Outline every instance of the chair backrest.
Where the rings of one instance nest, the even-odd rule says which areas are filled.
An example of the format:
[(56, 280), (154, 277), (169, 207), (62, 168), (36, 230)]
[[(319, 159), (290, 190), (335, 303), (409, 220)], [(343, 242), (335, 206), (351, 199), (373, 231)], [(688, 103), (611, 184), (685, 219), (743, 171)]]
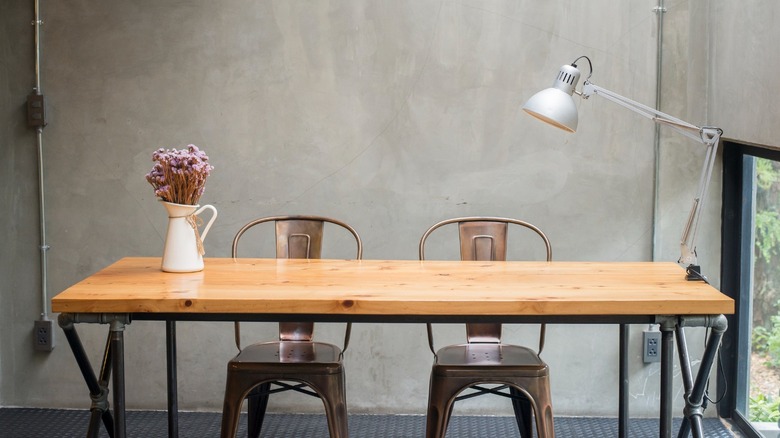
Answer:
[[(276, 258), (320, 259), (322, 254), (322, 245), (325, 223), (333, 224), (342, 228), (349, 232), (354, 238), (356, 246), (356, 259), (361, 259), (363, 249), (361, 240), (357, 232), (349, 225), (336, 219), (320, 216), (310, 216), (294, 215), (292, 216), (273, 216), (256, 219), (248, 223), (238, 231), (233, 240), (231, 253), (233, 258), (237, 258), (238, 245), (241, 238), (247, 230), (258, 225), (271, 222), (275, 223)], [(280, 322), (279, 327), (279, 341), (311, 341), (313, 336), (314, 322)], [(241, 351), (240, 332), (240, 323), (236, 321), (235, 328), (236, 345)], [(349, 333), (350, 325), (348, 325), (347, 332)], [(347, 337), (344, 347), (346, 350)]]
[[(425, 247), (428, 237), (436, 230), (446, 225), (457, 224), (459, 233), (460, 245), (460, 259), (466, 261), (506, 261), (507, 249), (507, 238), (509, 225), (513, 224), (531, 230), (540, 238), (545, 247), (547, 261), (552, 261), (552, 249), (548, 238), (539, 228), (527, 222), (511, 218), (491, 217), (461, 217), (444, 220), (431, 226), (421, 237), (419, 245), (419, 260), (425, 260)], [(471, 323), (466, 325), (466, 337), (468, 343), (501, 343), (501, 323)], [(545, 329), (544, 324), (540, 330), (539, 353), (543, 349)], [(432, 328), (428, 323), (428, 336), (431, 349), (434, 353)]]

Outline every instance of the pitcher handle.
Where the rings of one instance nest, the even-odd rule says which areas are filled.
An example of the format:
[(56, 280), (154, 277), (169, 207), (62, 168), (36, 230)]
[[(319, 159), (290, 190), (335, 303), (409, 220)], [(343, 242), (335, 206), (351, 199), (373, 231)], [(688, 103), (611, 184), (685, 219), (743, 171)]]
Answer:
[(208, 209), (212, 210), (213, 214), (201, 233), (200, 236), (201, 241), (205, 240), (208, 232), (216, 218), (218, 214), (217, 210), (214, 206), (210, 205), (204, 205), (192, 214), (198, 215), (205, 210)]

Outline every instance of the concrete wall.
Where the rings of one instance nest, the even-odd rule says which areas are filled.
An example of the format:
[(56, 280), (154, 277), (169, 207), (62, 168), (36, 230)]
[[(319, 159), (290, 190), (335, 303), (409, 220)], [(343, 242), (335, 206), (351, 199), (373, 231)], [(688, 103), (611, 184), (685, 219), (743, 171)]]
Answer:
[[(15, 2), (3, 6), (3, 13), (0, 19), (0, 57), (4, 60), (0, 64), (0, 150), (3, 158), (0, 164), (0, 194), (3, 213), (0, 222), (2, 241), (0, 252), (0, 349), (0, 405), (17, 404), (37, 404), (41, 396), (25, 401), (16, 401), (24, 389), (25, 382), (35, 382), (42, 367), (30, 363), (43, 363), (32, 351), (32, 320), (37, 319), (41, 312), (39, 273), (39, 243), (36, 151), (33, 134), (26, 126), (25, 102), (35, 83), (34, 78), (33, 35), (31, 30), (32, 8)], [(26, 367), (33, 373), (29, 374), (23, 371)]]
[[(552, 239), (555, 260), (649, 261), (653, 255), (653, 124), (598, 97), (579, 103), (581, 129), (573, 136), (542, 125), (520, 111), (520, 105), (535, 92), (550, 85), (559, 67), (584, 54), (594, 60), (593, 82), (652, 106), (655, 98), (656, 22), (652, 1), (401, 1), (171, 1), (99, 2), (44, 2), (44, 91), (48, 99), (49, 123), (44, 135), (51, 292), (56, 293), (123, 256), (159, 256), (167, 220), (145, 179), (153, 149), (196, 144), (207, 151), (215, 168), (201, 202), (215, 205), (221, 214), (205, 242), (208, 256), (228, 257), (231, 238), (240, 225), (257, 216), (288, 213), (333, 215), (354, 225), (365, 241), (365, 258), (415, 259), (418, 236), (435, 221), (458, 215), (495, 215), (521, 217), (542, 226)], [(0, 336), (0, 406), (88, 407), (88, 398), (73, 358), (61, 335), (52, 354), (32, 352), (32, 322), (40, 315), (37, 208), (34, 136), (24, 126), (22, 104), (32, 85), (32, 8), (15, 3), (4, 10), (0, 44), (5, 60), (0, 70), (4, 200)], [(350, 412), (423, 413), (431, 357), (422, 325), (356, 324), (347, 358)], [(552, 367), (555, 410), (559, 415), (617, 415), (617, 328), (610, 326), (551, 326), (544, 357)], [(682, 69), (690, 52), (693, 71), (706, 71), (712, 62), (696, 35), (715, 35), (698, 11), (719, 18), (725, 5), (709, 12), (704, 1), (676, 3), (666, 15), (665, 52), (669, 112), (698, 123), (708, 123), (707, 82), (686, 78)], [(184, 409), (220, 410), (226, 362), (234, 353), (230, 323), (179, 323), (180, 406)], [(658, 260), (677, 260), (677, 241), (700, 166), (695, 146), (665, 134), (661, 187)], [(126, 332), (128, 403), (130, 408), (165, 408), (163, 323), (133, 322)], [(641, 364), (641, 326), (632, 327), (631, 415), (655, 415), (658, 396), (658, 366)], [(707, 214), (700, 251), (705, 272), (717, 282), (719, 209), (714, 201)], [(510, 413), (509, 405), (500, 400), (484, 399), (459, 405), (458, 413)], [(87, 326), (78, 328), (96, 364), (105, 338), (105, 327)], [(319, 411), (318, 402), (279, 396), (270, 403), (275, 410)], [(536, 336), (529, 329), (512, 327), (506, 337), (517, 342)], [(441, 342), (456, 339), (460, 328), (443, 328)], [(340, 327), (325, 327), (324, 338), (337, 341)], [(258, 326), (258, 335), (271, 336), (273, 325)]]
[(706, 50), (711, 53), (711, 86), (707, 95), (709, 118), (724, 128), (729, 137), (780, 149), (780, 140), (777, 135), (778, 117), (778, 99), (780, 95), (780, 84), (776, 79), (780, 61), (772, 48), (780, 36), (776, 21), (780, 14), (780, 5), (775, 2), (759, 2), (749, 7), (737, 2), (722, 2), (699, 16), (699, 20), (707, 25), (709, 37)]

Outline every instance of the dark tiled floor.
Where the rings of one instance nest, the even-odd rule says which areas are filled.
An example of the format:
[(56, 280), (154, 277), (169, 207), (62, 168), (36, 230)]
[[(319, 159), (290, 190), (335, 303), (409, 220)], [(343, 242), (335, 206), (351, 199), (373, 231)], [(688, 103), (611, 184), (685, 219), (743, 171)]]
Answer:
[[(0, 413), (0, 438), (67, 438), (84, 436), (90, 412), (81, 410), (33, 409), (26, 408), (1, 408)], [(350, 436), (356, 438), (420, 438), (424, 436), (425, 418), (421, 416), (387, 415), (353, 415), (349, 417)], [(281, 414), (268, 414), (261, 437), (319, 438), (328, 436), (326, 421), (323, 415)], [(519, 437), (513, 417), (457, 416), (452, 419), (448, 431), (447, 438), (476, 438)], [(554, 419), (557, 438), (617, 437), (617, 420), (612, 418), (587, 418), (562, 417)], [(128, 411), (127, 436), (137, 438), (167, 438), (167, 413), (158, 411)], [(219, 437), (220, 413), (204, 413), (182, 412), (179, 418), (179, 438), (207, 438)], [(630, 438), (658, 437), (658, 421), (653, 419), (631, 419), (629, 434)], [(708, 418), (704, 420), (705, 436), (709, 438), (739, 437), (720, 421)], [(243, 424), (238, 436), (247, 436)], [(108, 437), (105, 431), (101, 431), (100, 437)]]

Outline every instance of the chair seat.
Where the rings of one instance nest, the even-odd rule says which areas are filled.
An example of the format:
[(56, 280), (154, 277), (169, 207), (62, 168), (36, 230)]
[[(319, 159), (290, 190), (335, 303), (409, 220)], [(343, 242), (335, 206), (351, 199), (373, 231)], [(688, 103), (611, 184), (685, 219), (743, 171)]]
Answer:
[(482, 375), (495, 377), (499, 374), (530, 376), (528, 377), (548, 375), (548, 366), (533, 349), (509, 344), (472, 344), (451, 345), (441, 348), (437, 353), (433, 368), (433, 374), (445, 376), (455, 376), (462, 374), (476, 377)]
[(254, 344), (246, 347), (228, 363), (230, 369), (249, 369), (256, 370), (260, 369), (295, 374), (305, 369), (307, 373), (328, 374), (340, 373), (342, 369), (341, 348), (328, 343), (303, 341), (274, 341)]

